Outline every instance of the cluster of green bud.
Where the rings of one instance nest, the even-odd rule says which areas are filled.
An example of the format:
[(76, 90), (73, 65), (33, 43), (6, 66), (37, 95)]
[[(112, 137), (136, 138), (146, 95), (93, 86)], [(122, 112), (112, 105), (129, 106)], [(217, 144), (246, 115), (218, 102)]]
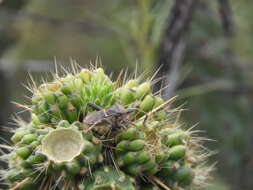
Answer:
[(194, 175), (194, 170), (191, 163), (188, 163), (190, 159), (188, 153), (187, 155), (187, 151), (190, 147), (189, 146), (190, 133), (188, 131), (184, 131), (181, 129), (169, 128), (161, 131), (160, 133), (162, 136), (162, 142), (167, 148), (164, 152), (163, 158), (160, 163), (160, 169), (158, 173), (157, 172), (157, 176), (163, 180), (166, 185), (171, 186), (179, 186), (184, 187), (189, 185), (192, 184), (195, 174)]
[(116, 102), (113, 96), (113, 90), (115, 85), (104, 73), (103, 69), (99, 68), (97, 70), (91, 71), (87, 69), (82, 69), (79, 73), (75, 75), (69, 74), (62, 78), (56, 78), (54, 82), (48, 83), (43, 84), (37, 89), (32, 98), (32, 107), (33, 113), (35, 113), (41, 123), (48, 123), (55, 124), (62, 120), (66, 120), (71, 123), (77, 120), (87, 112), (87, 108), (86, 106), (87, 102), (91, 102), (96, 104), (102, 107), (107, 107), (112, 105)]
[(116, 158), (117, 163), (119, 167), (120, 167), (129, 174), (133, 176), (135, 176), (147, 174), (153, 174), (157, 172), (158, 168), (158, 166), (155, 160), (154, 156), (151, 155), (148, 150), (147, 151), (149, 145), (147, 144), (146, 139), (145, 133), (137, 128), (133, 126), (134, 127), (130, 127), (119, 136), (118, 137), (118, 142), (116, 146), (117, 155)]
[(27, 187), (34, 189), (42, 176), (56, 173), (60, 173), (64, 178), (68, 178), (86, 175), (95, 164), (103, 162), (103, 157), (101, 153), (102, 149), (102, 145), (98, 138), (93, 136), (92, 132), (84, 130), (86, 126), (79, 122), (78, 121), (71, 124), (66, 120), (63, 120), (57, 124), (55, 128), (44, 127), (44, 125), (36, 126), (32, 123), (19, 128), (18, 129), (11, 139), (15, 145), (15, 150), (8, 155), (9, 165), (12, 168), (4, 173), (4, 178), (11, 183), (16, 183), (28, 178), (30, 179), (21, 186), (29, 186)]
[[(136, 79), (132, 79), (119, 86), (119, 79), (115, 82), (111, 81), (101, 68), (95, 69), (82, 69), (79, 73), (69, 74), (63, 77), (56, 76), (53, 82), (45, 83), (36, 88), (32, 97), (31, 118), (30, 123), (18, 122), (20, 127), (16, 129), (11, 139), (14, 145), (10, 149), (10, 153), (2, 156), (10, 168), (1, 172), (1, 177), (9, 183), (11, 188), (19, 190), (29, 190), (36, 189), (40, 190), (51, 189), (100, 190), (104, 189), (113, 190), (154, 190), (166, 187), (173, 190), (178, 189), (192, 189), (195, 184), (202, 184), (207, 177), (210, 170), (202, 167), (207, 155), (197, 137), (192, 137), (192, 132), (183, 130), (171, 116), (172, 112), (166, 102), (158, 95), (153, 95), (151, 82), (141, 82)], [(198, 174), (201, 169), (207, 171), (205, 176)]]

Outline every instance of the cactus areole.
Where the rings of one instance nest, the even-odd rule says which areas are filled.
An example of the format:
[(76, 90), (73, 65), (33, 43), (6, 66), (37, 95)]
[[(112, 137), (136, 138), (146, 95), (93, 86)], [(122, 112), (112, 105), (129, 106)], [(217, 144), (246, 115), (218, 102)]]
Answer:
[(5, 153), (1, 155), (1, 160), (7, 163), (8, 167), (1, 171), (1, 179), (13, 190), (47, 190), (53, 189), (72, 190), (146, 190), (150, 189), (181, 190), (194, 189), (205, 185), (212, 167), (207, 165), (207, 158), (210, 154), (201, 144), (204, 138), (199, 136), (192, 128), (188, 129), (183, 128), (184, 124), (177, 119), (181, 111), (171, 105), (175, 98), (164, 101), (159, 93), (152, 94), (152, 81), (135, 78), (123, 79), (119, 76), (116, 81), (112, 81), (104, 72), (103, 68), (77, 69), (74, 64), (73, 71), (61, 76), (56, 72), (53, 80), (39, 85), (32, 82), (31, 89), (33, 93), (30, 105), (21, 105), (31, 113), (31, 118), (28, 123), (20, 119), (16, 119), (18, 127), (14, 130), (12, 138), (13, 146), (2, 145)]

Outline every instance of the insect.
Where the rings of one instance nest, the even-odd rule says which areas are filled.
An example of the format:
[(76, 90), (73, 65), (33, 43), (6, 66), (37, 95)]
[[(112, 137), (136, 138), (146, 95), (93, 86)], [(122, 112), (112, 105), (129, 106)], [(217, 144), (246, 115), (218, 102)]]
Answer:
[(131, 122), (127, 120), (127, 116), (131, 113), (135, 112), (138, 109), (134, 108), (127, 108), (125, 109), (122, 105), (118, 104), (114, 104), (114, 105), (106, 109), (104, 109), (97, 105), (92, 103), (87, 103), (88, 106), (97, 111), (98, 112), (93, 112), (88, 114), (83, 120), (83, 124), (84, 123), (90, 126), (96, 126), (110, 124), (112, 129), (116, 129), (118, 128), (125, 127), (125, 124)]

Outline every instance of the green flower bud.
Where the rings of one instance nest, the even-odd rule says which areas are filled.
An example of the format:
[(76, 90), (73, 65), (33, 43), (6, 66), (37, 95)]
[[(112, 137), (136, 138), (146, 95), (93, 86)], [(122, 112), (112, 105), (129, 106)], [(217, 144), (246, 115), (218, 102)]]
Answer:
[(39, 95), (35, 95), (33, 96), (31, 102), (32, 100), (32, 105), (37, 105), (42, 99), (43, 98)]
[(22, 139), (22, 143), (27, 144), (29, 144), (37, 139), (38, 135), (36, 134), (29, 134), (25, 135)]
[(168, 136), (167, 136), (165, 144), (168, 146), (171, 146), (169, 147), (181, 144), (181, 138), (179, 134), (175, 133), (176, 134), (172, 134)]
[(40, 125), (40, 121), (37, 115), (33, 113), (32, 112), (31, 117), (32, 123), (35, 125)]
[(157, 165), (156, 164), (156, 163), (154, 159), (150, 159), (149, 161), (145, 162), (142, 166), (145, 172), (146, 171), (150, 170)]
[(140, 165), (135, 164), (127, 166), (127, 168), (125, 169), (128, 174), (135, 176), (139, 175), (142, 171), (142, 167)]
[(51, 116), (52, 116), (54, 120), (58, 121), (60, 119), (64, 119), (65, 114), (64, 116), (64, 114), (58, 106), (59, 105), (53, 104), (55, 105), (50, 105), (50, 110)]
[(24, 159), (26, 159), (32, 152), (30, 148), (26, 147), (20, 147), (22, 148), (18, 148), (16, 151), (17, 155)]
[(55, 104), (56, 102), (56, 97), (54, 92), (48, 92), (44, 93), (44, 98), (47, 104), (52, 105), (50, 104)]
[(68, 106), (66, 112), (67, 117), (69, 122), (71, 123), (77, 120), (78, 116), (78, 112), (76, 108), (71, 104), (68, 104)]
[(185, 186), (190, 185), (192, 182), (194, 178), (194, 174), (193, 171), (185, 166), (181, 166), (183, 167), (180, 167), (177, 171), (175, 175), (175, 179), (179, 181), (180, 181), (180, 185)]
[(154, 108), (158, 107), (159, 106), (164, 103), (164, 100), (160, 97), (155, 97)]
[(176, 169), (175, 165), (175, 161), (168, 161), (166, 162), (162, 164), (161, 164), (160, 168), (161, 166), (161, 170), (159, 171), (159, 175), (166, 176), (170, 176), (174, 174)]
[(165, 154), (162, 152), (161, 152), (157, 154), (155, 158), (156, 158), (156, 162), (161, 163), (159, 162), (163, 162), (166, 158)]
[(146, 162), (150, 160), (150, 156), (146, 151), (142, 151), (138, 153), (137, 157), (137, 161), (138, 163), (142, 163)]
[(162, 120), (166, 119), (167, 116), (166, 111), (162, 110), (160, 112), (159, 110), (156, 114), (155, 112), (155, 116), (154, 119), (158, 121), (162, 121)]
[(46, 86), (47, 90), (55, 92), (56, 91), (61, 87), (61, 83), (58, 81), (57, 81), (50, 83), (46, 84)]
[(133, 102), (134, 100), (135, 102), (135, 98), (133, 90), (132, 90), (128, 88), (122, 88), (120, 94), (120, 98), (123, 104), (126, 105), (127, 105)]
[(125, 140), (121, 141), (121, 142), (117, 144), (116, 149), (120, 151), (126, 151), (128, 149), (129, 141), (126, 141)]
[(61, 92), (66, 95), (68, 95), (72, 94), (72, 89), (68, 86), (62, 86), (61, 88)]
[(82, 80), (77, 78), (77, 79), (74, 80), (74, 86), (76, 90), (80, 91), (82, 89), (83, 85), (83, 81)]
[(78, 108), (83, 105), (83, 102), (80, 96), (78, 95), (73, 95), (69, 97), (69, 99), (73, 105), (77, 108)]
[(137, 137), (138, 133), (136, 128), (130, 127), (132, 128), (129, 128), (124, 132), (122, 134), (120, 138), (120, 139), (127, 140), (133, 140)]
[(128, 152), (123, 156), (123, 160), (124, 164), (130, 164), (136, 162), (136, 158), (137, 154), (136, 152)]
[(38, 153), (39, 154), (32, 155), (27, 158), (27, 162), (33, 165), (34, 164), (36, 164), (44, 162), (46, 160), (46, 156), (42, 154)]
[(26, 169), (31, 167), (31, 164), (27, 161), (26, 160), (22, 160), (19, 165), (21, 167)]
[(149, 93), (151, 92), (151, 87), (149, 82), (145, 82), (143, 83), (137, 88), (136, 93), (136, 97), (137, 99), (141, 99)]
[(82, 79), (84, 83), (88, 83), (90, 81), (91, 77), (92, 74), (90, 70), (86, 69), (82, 69), (79, 75), (81, 79)]
[(186, 153), (186, 147), (183, 145), (176, 145), (169, 149), (168, 153), (169, 159), (173, 159), (176, 160), (180, 159), (184, 157)]
[(69, 100), (67, 96), (61, 93), (57, 93), (57, 98), (58, 106), (62, 109), (66, 108), (69, 102)]
[(19, 131), (17, 131), (11, 138), (12, 142), (14, 143), (18, 143), (27, 133), (27, 131), (23, 130)]
[(40, 142), (36, 140), (37, 141), (33, 141), (30, 145), (31, 148), (33, 149), (37, 148), (40, 144)]
[(145, 145), (145, 141), (140, 139), (136, 139), (138, 140), (135, 140), (129, 143), (128, 147), (126, 148), (129, 150), (133, 151), (137, 151), (143, 149)]
[(153, 107), (154, 103), (154, 97), (150, 95), (147, 95), (144, 99), (140, 104), (140, 109), (146, 112), (151, 111)]
[(128, 81), (124, 86), (124, 87), (131, 88), (136, 87), (138, 84), (137, 80), (132, 79)]

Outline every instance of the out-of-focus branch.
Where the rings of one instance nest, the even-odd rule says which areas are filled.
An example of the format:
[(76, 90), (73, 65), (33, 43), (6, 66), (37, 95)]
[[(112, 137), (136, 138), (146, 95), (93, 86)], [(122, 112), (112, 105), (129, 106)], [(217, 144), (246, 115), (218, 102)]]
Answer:
[[(189, 31), (189, 27), (191, 22), (193, 9), (196, 2), (195, 0), (174, 0), (174, 4), (171, 11), (170, 15), (169, 15), (167, 27), (164, 34), (164, 38), (161, 41), (159, 52), (158, 51), (159, 56), (159, 60), (157, 65), (158, 67), (162, 66), (161, 72), (159, 74), (160, 77), (165, 76), (163, 83), (163, 87), (167, 86), (164, 91), (164, 95), (165, 99), (171, 97), (178, 84), (178, 75), (180, 66), (183, 62), (184, 52), (185, 52), (186, 40), (187, 32)], [(156, 86), (155, 90), (159, 90), (161, 83)]]
[(232, 17), (232, 12), (229, 0), (218, 0), (219, 11), (224, 33), (227, 37), (231, 37), (234, 33), (234, 25)]
[(43, 22), (50, 25), (58, 27), (65, 27), (70, 28), (79, 32), (83, 32), (91, 34), (98, 33), (104, 33), (102, 34), (114, 32), (108, 28), (104, 27), (102, 27), (94, 22), (87, 20), (86, 22), (82, 21), (68, 20), (50, 17), (42, 15), (35, 14), (26, 12), (26, 11), (21, 10), (17, 12), (16, 13), (14, 9), (3, 7), (2, 9), (0, 6), (0, 13), (1, 17), (5, 17), (9, 19), (11, 18), (22, 19), (30, 19), (37, 22)]

